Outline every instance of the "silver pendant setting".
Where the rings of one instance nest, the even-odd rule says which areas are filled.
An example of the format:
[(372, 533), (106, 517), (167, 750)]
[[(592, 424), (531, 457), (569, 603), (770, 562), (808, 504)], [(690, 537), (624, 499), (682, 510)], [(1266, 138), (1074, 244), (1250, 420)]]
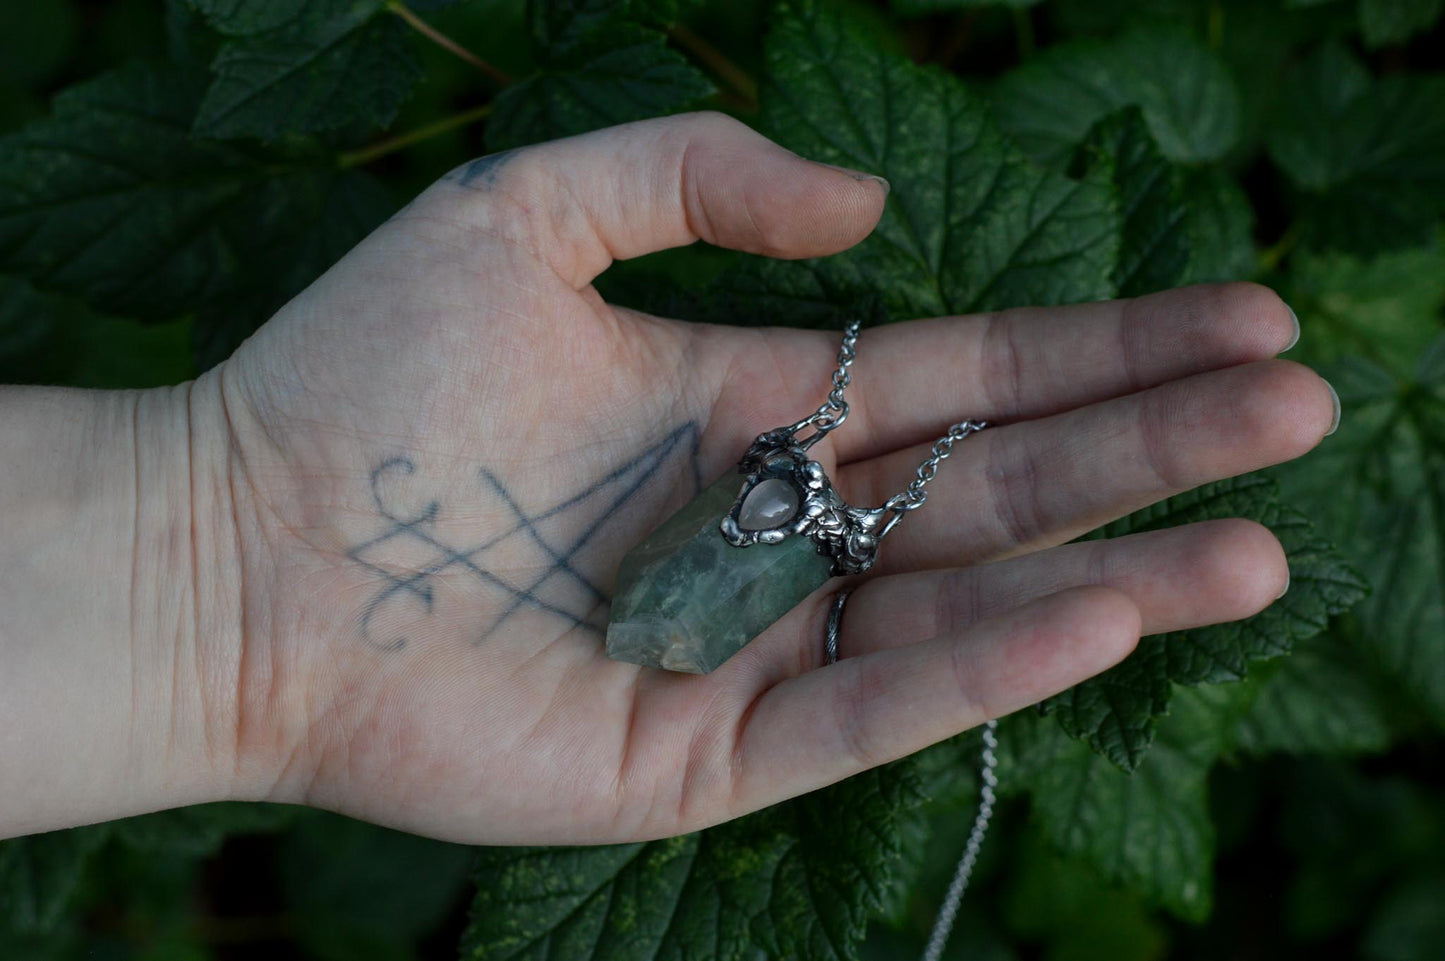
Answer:
[[(806, 422), (765, 432), (757, 437), (739, 462), (738, 472), (747, 475), (732, 506), (719, 524), (722, 536), (734, 547), (776, 544), (793, 535), (811, 538), (819, 554), (832, 558), (834, 577), (865, 573), (875, 562), (880, 540), (903, 515), (888, 505), (873, 509), (849, 507), (838, 494), (818, 461), (809, 459), (805, 451), (823, 435), (817, 432), (800, 442), (796, 437)], [(776, 506), (789, 500), (778, 484), (787, 484), (798, 505), (789, 512), (777, 511)], [(755, 528), (758, 516), (779, 515), (771, 527)], [(772, 500), (773, 510), (758, 509), (755, 494)]]

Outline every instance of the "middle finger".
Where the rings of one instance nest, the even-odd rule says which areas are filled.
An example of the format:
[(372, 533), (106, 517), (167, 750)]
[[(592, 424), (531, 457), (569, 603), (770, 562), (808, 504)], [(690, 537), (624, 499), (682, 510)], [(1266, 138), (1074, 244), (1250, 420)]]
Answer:
[[(990, 428), (961, 442), (940, 469), (920, 517), (903, 522), (887, 540), (874, 570), (880, 574), (993, 560), (1062, 543), (1105, 523), (1190, 488), (1296, 458), (1317, 445), (1333, 424), (1334, 407), (1329, 386), (1306, 366), (1273, 359), (1196, 375), (1132, 394), (1036, 420)], [(840, 467), (837, 487), (850, 505), (875, 505), (904, 489), (931, 446), (924, 444)]]

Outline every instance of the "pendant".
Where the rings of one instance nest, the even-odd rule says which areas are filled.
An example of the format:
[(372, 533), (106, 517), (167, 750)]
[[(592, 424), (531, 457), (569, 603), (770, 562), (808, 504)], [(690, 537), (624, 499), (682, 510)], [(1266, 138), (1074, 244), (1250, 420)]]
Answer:
[(839, 497), (819, 463), (808, 458), (805, 451), (825, 434), (818, 430), (800, 442), (796, 435), (809, 421), (760, 434), (740, 461), (737, 472), (746, 475), (740, 486), (735, 475), (725, 475), (662, 524), (624, 557), (618, 574), (606, 639), (607, 655), (614, 659), (681, 672), (706, 673), (713, 670), (834, 576), (862, 573), (873, 564), (880, 539), (903, 515), (891, 506), (866, 510), (850, 507)]

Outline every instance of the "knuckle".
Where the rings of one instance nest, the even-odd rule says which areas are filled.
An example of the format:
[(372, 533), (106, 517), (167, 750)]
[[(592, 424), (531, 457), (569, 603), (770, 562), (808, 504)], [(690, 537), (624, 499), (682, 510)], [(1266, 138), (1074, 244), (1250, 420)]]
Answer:
[[(997, 529), (995, 550), (1032, 543), (1040, 534), (1045, 525), (1040, 466), (1037, 455), (1024, 441), (1007, 442), (1001, 457), (993, 450), (989, 451), (984, 476)], [(994, 435), (994, 444), (1003, 443), (1010, 435), (1002, 432)]]
[(972, 568), (963, 567), (947, 570), (938, 579), (934, 608), (932, 636), (936, 637), (959, 630), (974, 621), (981, 604), (979, 578)]
[(981, 354), (982, 378), (992, 408), (1006, 412), (1014, 412), (1020, 409), (1024, 395), (1023, 382), (1023, 359), (1017, 335), (1017, 324), (1013, 315), (1006, 311), (993, 311), (982, 316), (983, 330)]
[(875, 738), (866, 722), (869, 702), (876, 692), (877, 683), (870, 678), (870, 670), (864, 660), (852, 660), (842, 675), (834, 701), (834, 724), (845, 756), (854, 761), (860, 770), (874, 767), (890, 759), (881, 755)]
[(954, 642), (951, 646), (949, 653), (949, 667), (955, 689), (959, 699), (959, 715), (977, 714), (987, 717), (995, 716), (989, 705), (985, 701), (984, 693), (988, 685), (980, 683), (976, 658), (970, 656), (973, 649), (967, 644)]
[(1140, 405), (1138, 428), (1140, 450), (1144, 461), (1158, 485), (1170, 491), (1192, 486), (1192, 473), (1181, 461), (1175, 438), (1196, 436), (1204, 416), (1195, 386), (1186, 382), (1174, 389), (1156, 394), (1150, 402)]

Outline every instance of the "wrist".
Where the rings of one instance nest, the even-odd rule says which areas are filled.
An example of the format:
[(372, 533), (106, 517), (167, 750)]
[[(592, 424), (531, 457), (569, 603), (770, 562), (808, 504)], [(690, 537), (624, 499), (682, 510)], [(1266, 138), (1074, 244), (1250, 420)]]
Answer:
[(214, 468), (226, 440), (204, 398), (205, 382), (154, 391), (118, 392), (10, 388), (0, 394), (0, 630), (0, 836), (33, 832), (231, 796), (235, 754), (234, 697), (227, 699), (224, 677), (238, 647), (238, 619), (227, 568), (235, 566), (222, 472)]
[(142, 392), (134, 398), (135, 516), (131, 603), (136, 678), (132, 686), (137, 759), (151, 767), (152, 807), (164, 807), (241, 797), (237, 726), (236, 674), (243, 659), (240, 548), (231, 488), (230, 434), (220, 399), (218, 370), (179, 387)]

